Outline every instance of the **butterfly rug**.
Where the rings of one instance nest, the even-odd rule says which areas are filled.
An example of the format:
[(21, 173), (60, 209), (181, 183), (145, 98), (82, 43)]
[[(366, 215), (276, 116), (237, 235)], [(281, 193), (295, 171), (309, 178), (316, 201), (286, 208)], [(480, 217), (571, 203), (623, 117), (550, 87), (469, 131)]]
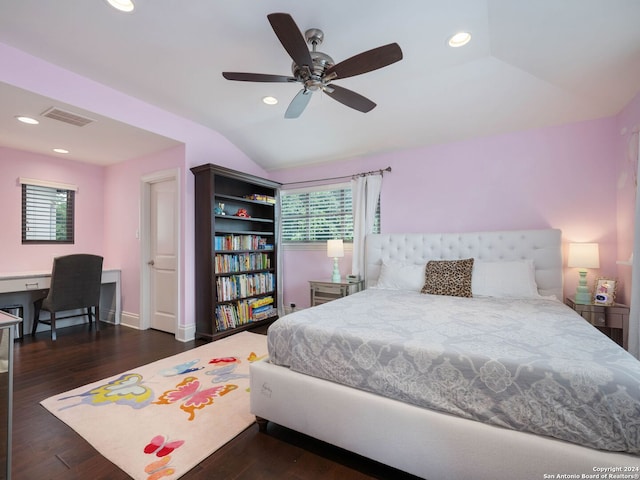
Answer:
[(255, 418), (249, 411), (249, 364), (267, 356), (267, 336), (246, 332), (242, 332), (234, 335), (85, 386), (42, 400), (41, 405), (72, 428), (104, 456), (136, 480), (176, 479), (183, 475), (253, 423)]

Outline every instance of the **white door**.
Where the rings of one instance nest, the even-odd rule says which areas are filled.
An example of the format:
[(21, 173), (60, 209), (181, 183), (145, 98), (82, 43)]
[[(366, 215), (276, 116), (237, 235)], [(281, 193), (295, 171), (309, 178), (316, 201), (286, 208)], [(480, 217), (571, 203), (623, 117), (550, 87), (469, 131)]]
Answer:
[(150, 257), (148, 264), (150, 271), (149, 279), (150, 295), (150, 327), (156, 329), (175, 334), (177, 320), (177, 269), (178, 261), (177, 220), (178, 216), (177, 205), (176, 180), (170, 179), (150, 184)]

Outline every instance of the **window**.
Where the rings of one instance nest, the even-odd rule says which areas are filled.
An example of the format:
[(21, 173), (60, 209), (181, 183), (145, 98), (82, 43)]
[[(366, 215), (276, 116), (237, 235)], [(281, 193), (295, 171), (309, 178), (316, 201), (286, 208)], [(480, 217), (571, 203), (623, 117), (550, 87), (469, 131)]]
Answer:
[[(338, 184), (306, 189), (283, 191), (281, 195), (282, 243), (302, 243), (325, 242), (330, 239), (343, 239), (346, 243), (353, 240), (352, 192), (349, 184)], [(379, 206), (378, 206), (374, 228), (374, 232), (379, 233)]]
[(35, 180), (20, 179), (22, 186), (22, 244), (63, 243), (74, 243), (74, 200), (76, 187), (69, 185), (56, 185)]

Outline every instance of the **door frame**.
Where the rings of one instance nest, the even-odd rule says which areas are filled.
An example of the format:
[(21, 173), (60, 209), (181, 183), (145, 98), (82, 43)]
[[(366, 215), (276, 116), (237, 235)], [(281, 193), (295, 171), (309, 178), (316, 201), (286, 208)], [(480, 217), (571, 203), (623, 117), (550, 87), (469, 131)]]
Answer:
[(151, 188), (152, 184), (174, 179), (176, 187), (176, 199), (174, 225), (176, 240), (177, 257), (175, 290), (176, 296), (176, 318), (175, 333), (176, 339), (180, 332), (182, 305), (179, 285), (182, 271), (182, 254), (180, 230), (181, 220), (181, 193), (180, 168), (175, 168), (155, 172), (141, 177), (140, 190), (140, 229), (139, 233), (140, 247), (140, 314), (139, 329), (144, 330), (149, 329), (151, 325), (150, 311), (152, 299), (150, 293), (150, 270), (147, 263), (151, 252)]

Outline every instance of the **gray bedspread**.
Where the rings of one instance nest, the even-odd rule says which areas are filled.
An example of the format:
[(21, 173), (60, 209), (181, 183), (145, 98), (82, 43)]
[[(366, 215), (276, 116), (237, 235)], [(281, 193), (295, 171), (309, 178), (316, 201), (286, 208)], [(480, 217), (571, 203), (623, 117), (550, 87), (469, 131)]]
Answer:
[(268, 329), (269, 361), (296, 371), (428, 408), (503, 427), (552, 437), (602, 450), (640, 453), (640, 362), (560, 302), (546, 299), (521, 299), (467, 298), (427, 295), (406, 291), (369, 289), (357, 294), (282, 317)]

